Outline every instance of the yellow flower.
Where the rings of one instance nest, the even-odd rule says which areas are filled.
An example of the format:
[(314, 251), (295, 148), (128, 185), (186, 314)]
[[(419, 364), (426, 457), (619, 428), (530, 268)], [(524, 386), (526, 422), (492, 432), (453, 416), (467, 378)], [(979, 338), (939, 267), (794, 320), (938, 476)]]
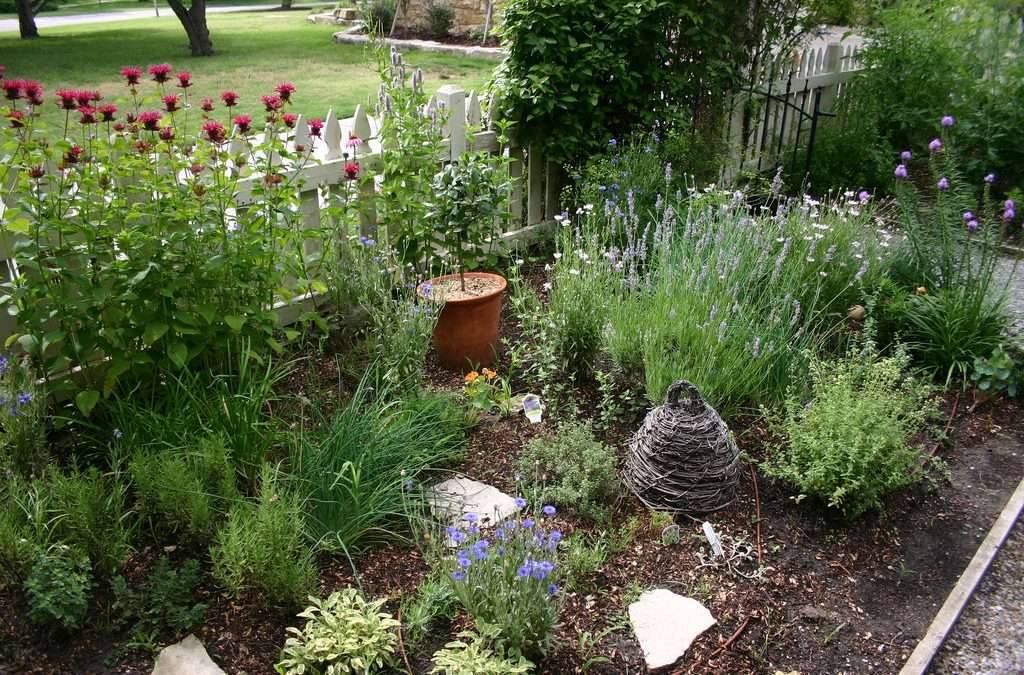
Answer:
[(486, 378), (488, 380), (493, 380), (497, 376), (497, 372), (487, 368), (482, 369), (482, 373)]
[(478, 379), (480, 375), (477, 371), (470, 371), (465, 377), (465, 382), (468, 384), (473, 382)]

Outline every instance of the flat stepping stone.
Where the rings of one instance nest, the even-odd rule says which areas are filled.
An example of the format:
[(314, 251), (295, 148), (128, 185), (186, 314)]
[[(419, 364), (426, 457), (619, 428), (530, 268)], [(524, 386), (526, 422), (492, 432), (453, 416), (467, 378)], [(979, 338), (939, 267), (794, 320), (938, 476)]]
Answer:
[(644, 655), (649, 670), (658, 669), (673, 664), (684, 654), (695, 638), (716, 623), (709, 611), (697, 600), (679, 595), (666, 589), (656, 589), (643, 593), (638, 600), (630, 604), (628, 610), (630, 622)]
[(475, 514), (479, 519), (478, 524), (482, 527), (495, 525), (518, 511), (514, 498), (490, 485), (463, 477), (456, 477), (442, 482), (432, 488), (430, 497), (431, 507), (434, 514), (457, 525), (467, 514)]
[(201, 642), (194, 635), (190, 634), (181, 641), (165, 648), (159, 653), (151, 675), (225, 675), (224, 671), (212, 661)]

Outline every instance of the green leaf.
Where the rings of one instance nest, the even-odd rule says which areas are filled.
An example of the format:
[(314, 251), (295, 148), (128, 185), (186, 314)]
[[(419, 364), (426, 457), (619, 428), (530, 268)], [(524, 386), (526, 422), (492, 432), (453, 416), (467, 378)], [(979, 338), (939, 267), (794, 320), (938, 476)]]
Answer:
[(226, 315), (224, 318), (225, 323), (235, 332), (240, 332), (245, 324), (245, 318), (235, 315)]
[(167, 352), (168, 357), (174, 365), (180, 368), (184, 367), (188, 359), (188, 347), (182, 342), (174, 342), (168, 347)]
[(75, 397), (75, 402), (80, 411), (86, 416), (90, 415), (92, 411), (100, 399), (100, 393), (92, 389), (88, 389), (79, 392)]
[(143, 340), (147, 345), (151, 345), (158, 341), (168, 330), (169, 326), (164, 323), (157, 322), (148, 324), (143, 334)]

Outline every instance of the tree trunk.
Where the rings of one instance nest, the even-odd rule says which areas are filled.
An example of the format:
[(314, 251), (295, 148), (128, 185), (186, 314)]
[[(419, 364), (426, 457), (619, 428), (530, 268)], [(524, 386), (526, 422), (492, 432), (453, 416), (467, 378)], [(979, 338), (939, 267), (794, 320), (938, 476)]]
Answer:
[(206, 19), (206, 0), (192, 0), (191, 7), (187, 9), (181, 0), (168, 0), (168, 3), (183, 26), (189, 39), (192, 56), (212, 56), (214, 52)]
[(280, 4), (281, 9), (283, 9), (288, 10), (292, 8), (292, 0), (281, 0), (281, 6)]
[(16, 6), (19, 24), (20, 35), (21, 39), (34, 39), (40, 37), (36, 25), (31, 0), (16, 0)]

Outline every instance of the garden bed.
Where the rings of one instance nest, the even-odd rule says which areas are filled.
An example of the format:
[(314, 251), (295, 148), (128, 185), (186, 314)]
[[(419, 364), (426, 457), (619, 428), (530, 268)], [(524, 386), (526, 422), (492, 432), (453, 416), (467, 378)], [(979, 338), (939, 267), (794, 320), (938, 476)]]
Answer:
[[(806, 673), (896, 672), (917, 642), (1024, 470), (1022, 406), (999, 398), (965, 413), (970, 392), (963, 394), (949, 443), (937, 452), (948, 468), (949, 480), (923, 484), (894, 496), (885, 512), (850, 527), (829, 518), (815, 503), (797, 503), (790, 492), (743, 465), (738, 500), (709, 519), (721, 535), (749, 544), (750, 555), (738, 557), (734, 570), (701, 564), (711, 559), (698, 522), (681, 517), (681, 542), (666, 546), (651, 528), (649, 511), (627, 493), (616, 503), (611, 522), (601, 527), (559, 515), (564, 532), (604, 529), (626, 542), (585, 584), (565, 595), (556, 645), (538, 671), (546, 674), (587, 672), (616, 673), (643, 671), (643, 658), (625, 617), (625, 606), (643, 589), (662, 587), (699, 599), (719, 622), (696, 641), (672, 673), (771, 673), (776, 670)], [(56, 639), (24, 627), (25, 602), (8, 591), (1, 593), (0, 652), (11, 673), (149, 673), (153, 656), (143, 650), (125, 650), (126, 635), (110, 627), (103, 611), (111, 599), (100, 594), (84, 630), (70, 638)], [(272, 673), (288, 626), (296, 623), (293, 612), (267, 607), (260, 597), (231, 598), (214, 583), (204, 562), (204, 576), (195, 596), (208, 606), (203, 624), (194, 631), (226, 673)], [(469, 450), (456, 470), (510, 492), (515, 491), (517, 458), (529, 439), (545, 432), (556, 419), (532, 426), (521, 416), (485, 418), (471, 434)], [(413, 592), (430, 570), (415, 548), (381, 548), (358, 560), (359, 583), (368, 596), (388, 597), (393, 611), (403, 595)], [(340, 344), (307, 358), (284, 386), (291, 393), (327, 402), (341, 398), (354, 383), (351, 370), (338, 370), (348, 354)], [(205, 558), (203, 551), (148, 546), (134, 554), (124, 569), (129, 580), (141, 579), (162, 552), (174, 559)], [(354, 584), (353, 572), (344, 557), (321, 556), (319, 562), (321, 595)], [(452, 627), (442, 626), (408, 657), (414, 672), (428, 672), (429, 654), (470, 621), (460, 615)], [(741, 449), (749, 456), (760, 457), (766, 432), (758, 423), (742, 420), (733, 426)], [(433, 365), (429, 370), (433, 388), (458, 390), (463, 380)], [(621, 455), (632, 425), (621, 425), (605, 434)], [(161, 635), (153, 644), (166, 644), (179, 635)], [(516, 335), (515, 326), (506, 321), (505, 338)], [(948, 415), (955, 395), (949, 394), (943, 406)], [(580, 403), (584, 414), (593, 407)]]

